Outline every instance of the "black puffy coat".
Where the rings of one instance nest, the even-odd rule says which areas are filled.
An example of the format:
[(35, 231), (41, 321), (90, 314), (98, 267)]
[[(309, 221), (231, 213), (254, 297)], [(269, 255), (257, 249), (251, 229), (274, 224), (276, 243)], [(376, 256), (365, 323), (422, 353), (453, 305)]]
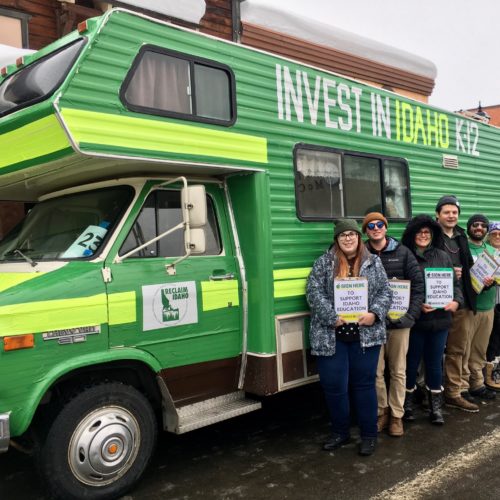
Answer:
[[(443, 245), (443, 239), (442, 228), (437, 222), (427, 215), (420, 215), (413, 218), (408, 224), (402, 237), (402, 243), (412, 251), (420, 267), (423, 279), (425, 268), (453, 268), (451, 257), (442, 249)], [(422, 313), (415, 324), (415, 328), (421, 331), (436, 331), (448, 329), (451, 325), (452, 321), (452, 313), (442, 309), (438, 309), (428, 313)], [(427, 226), (432, 231), (432, 240), (431, 245), (422, 253), (418, 253), (415, 244), (415, 236), (418, 231)], [(458, 280), (455, 275), (454, 282), (454, 300), (463, 306), (464, 300)]]
[(386, 326), (390, 329), (407, 328), (411, 328), (420, 314), (422, 305), (424, 298), (424, 278), (418, 263), (414, 255), (407, 247), (402, 245), (395, 239), (391, 237), (386, 237), (387, 243), (383, 250), (380, 252), (372, 248), (369, 241), (365, 244), (370, 252), (379, 256), (386, 271), (388, 279), (411, 280), (410, 299), (409, 307), (406, 314), (396, 322), (389, 321)]

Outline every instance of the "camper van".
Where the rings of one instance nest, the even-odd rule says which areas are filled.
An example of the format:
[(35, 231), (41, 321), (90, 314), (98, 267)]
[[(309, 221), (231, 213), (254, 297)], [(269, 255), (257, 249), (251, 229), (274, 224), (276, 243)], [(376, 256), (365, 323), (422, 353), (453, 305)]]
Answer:
[(24, 202), (27, 215), (0, 243), (0, 453), (14, 447), (32, 450), (51, 493), (58, 498), (116, 498), (136, 484), (151, 457), (159, 429), (180, 434), (261, 408), (263, 397), (317, 381), (317, 371), (308, 346), (309, 315), (304, 288), (312, 263), (332, 241), (332, 222), (339, 217), (362, 218), (368, 211), (383, 211), (397, 237), (413, 213), (431, 213), (439, 196), (454, 193), (463, 203), (462, 218), (479, 211), (500, 219), (498, 165), (500, 134), (496, 128), (308, 65), (205, 35), (118, 8), (80, 24), (77, 31), (1, 70), (0, 86), (0, 199)]

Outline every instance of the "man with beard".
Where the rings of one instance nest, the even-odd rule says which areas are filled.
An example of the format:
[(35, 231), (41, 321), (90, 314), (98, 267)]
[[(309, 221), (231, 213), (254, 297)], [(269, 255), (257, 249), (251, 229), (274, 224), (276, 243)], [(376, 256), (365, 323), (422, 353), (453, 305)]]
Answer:
[[(473, 318), (469, 340), (462, 370), (462, 391), (468, 390), (469, 394), (475, 398), (490, 400), (495, 398), (495, 392), (485, 386), (483, 370), (486, 364), (486, 354), (494, 317), (495, 294), (494, 279), (490, 277), (485, 277), (483, 282), (485, 287), (477, 297), (476, 302), (477, 313)], [(484, 241), (487, 233), (489, 221), (483, 214), (476, 214), (471, 216), (467, 223), (467, 233), (469, 237), (469, 246), (474, 262), (486, 250), (492, 257), (496, 251)]]

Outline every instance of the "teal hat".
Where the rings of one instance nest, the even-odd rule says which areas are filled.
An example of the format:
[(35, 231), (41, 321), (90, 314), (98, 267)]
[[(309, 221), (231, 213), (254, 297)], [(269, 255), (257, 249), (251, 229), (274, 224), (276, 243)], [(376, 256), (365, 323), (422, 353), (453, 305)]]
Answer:
[(334, 238), (335, 240), (338, 236), (340, 234), (347, 231), (352, 231), (357, 232), (361, 236), (361, 231), (356, 220), (352, 219), (340, 219), (336, 221), (334, 229)]

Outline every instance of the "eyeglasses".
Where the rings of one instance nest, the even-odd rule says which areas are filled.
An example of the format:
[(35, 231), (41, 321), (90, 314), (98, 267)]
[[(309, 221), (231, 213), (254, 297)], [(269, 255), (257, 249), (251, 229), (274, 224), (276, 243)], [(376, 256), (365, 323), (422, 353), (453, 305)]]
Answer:
[(381, 221), (377, 221), (379, 222), (371, 222), (367, 224), (367, 228), (370, 230), (374, 230), (375, 228), (382, 229), (385, 225), (385, 223)]
[(342, 241), (349, 239), (353, 239), (357, 238), (358, 234), (359, 233), (353, 232), (349, 232), (345, 233), (341, 233), (338, 237), (339, 240), (344, 240)]
[(494, 232), (490, 232), (489, 235), (490, 237), (494, 237), (496, 238), (500, 237), (500, 231), (492, 231)]
[(430, 236), (432, 231), (425, 229), (417, 232), (416, 235), (423, 236)]
[(481, 222), (474, 222), (473, 224), (472, 222), (472, 227), (475, 228), (479, 228), (479, 227), (483, 228), (487, 228), (489, 226), (485, 223)]

